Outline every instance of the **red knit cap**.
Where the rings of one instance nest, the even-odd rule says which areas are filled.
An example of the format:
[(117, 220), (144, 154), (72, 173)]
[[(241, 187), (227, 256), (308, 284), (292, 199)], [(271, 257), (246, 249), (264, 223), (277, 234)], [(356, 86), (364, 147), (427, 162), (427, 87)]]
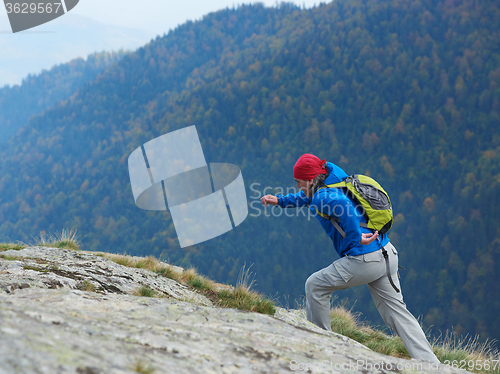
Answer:
[(306, 180), (311, 180), (320, 174), (326, 174), (327, 172), (326, 168), (323, 165), (325, 164), (325, 160), (320, 160), (318, 157), (311, 154), (303, 154), (297, 161), (293, 169), (293, 175), (295, 179)]

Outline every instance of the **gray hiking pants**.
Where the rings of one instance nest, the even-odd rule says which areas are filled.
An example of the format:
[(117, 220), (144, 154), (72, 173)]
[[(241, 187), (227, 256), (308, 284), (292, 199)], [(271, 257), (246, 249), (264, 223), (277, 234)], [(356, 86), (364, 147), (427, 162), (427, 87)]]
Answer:
[[(437, 363), (439, 362), (417, 320), (407, 309), (401, 293), (397, 293), (389, 282), (386, 272), (386, 265), (381, 250), (372, 253), (356, 256), (345, 256), (334, 262), (329, 266), (311, 275), (307, 280), (305, 285), (306, 297), (306, 314), (309, 321), (326, 330), (331, 331), (330, 320), (330, 301), (332, 292), (360, 285), (367, 284), (377, 308), (386, 324), (392, 328), (401, 338), (411, 357)], [(396, 286), (401, 290), (397, 274), (398, 266), (398, 257), (396, 248), (389, 242), (385, 247), (389, 256), (391, 276)]]

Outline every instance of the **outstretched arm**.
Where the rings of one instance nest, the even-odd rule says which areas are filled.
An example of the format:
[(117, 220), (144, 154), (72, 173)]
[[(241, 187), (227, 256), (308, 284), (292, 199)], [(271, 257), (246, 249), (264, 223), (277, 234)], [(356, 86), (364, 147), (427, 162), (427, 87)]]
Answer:
[(286, 195), (279, 194), (275, 196), (277, 199), (277, 205), (283, 208), (292, 208), (306, 206), (310, 204), (310, 198), (305, 195), (303, 191), (299, 191), (298, 193), (290, 193)]
[(278, 199), (276, 196), (272, 195), (266, 195), (261, 198), (261, 201), (264, 207), (267, 207), (268, 204), (274, 205), (278, 205)]

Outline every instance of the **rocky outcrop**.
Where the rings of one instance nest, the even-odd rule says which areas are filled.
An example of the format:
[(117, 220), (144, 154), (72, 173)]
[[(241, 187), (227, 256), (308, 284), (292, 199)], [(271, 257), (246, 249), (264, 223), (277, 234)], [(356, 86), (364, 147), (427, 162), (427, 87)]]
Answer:
[[(209, 299), (185, 286), (147, 270), (125, 267), (91, 253), (67, 250), (34, 247), (16, 251), (0, 252), (0, 373), (77, 373), (81, 374), (110, 373), (277, 373), (295, 371), (302, 372), (353, 373), (459, 373), (464, 371), (445, 366), (433, 367), (420, 361), (399, 359), (375, 353), (362, 345), (338, 334), (326, 332), (309, 323), (303, 316), (303, 311), (291, 311), (279, 309), (274, 317), (250, 312), (215, 307)], [(150, 287), (163, 297), (149, 297), (133, 296), (139, 287)], [(94, 292), (80, 290), (83, 281), (94, 285)]]
[[(0, 267), (0, 288), (9, 293), (16, 290), (30, 287), (56, 289), (60, 288), (77, 289), (82, 288), (86, 284), (102, 294), (132, 294), (142, 287), (148, 287), (161, 295), (179, 300), (187, 300), (197, 304), (211, 306), (210, 300), (173, 280), (144, 269), (126, 267), (92, 253), (54, 248), (36, 247), (31, 247), (16, 251), (9, 251), (1, 253), (5, 258), (10, 258), (10, 261), (3, 261)], [(182, 271), (182, 268), (173, 267), (177, 271)]]

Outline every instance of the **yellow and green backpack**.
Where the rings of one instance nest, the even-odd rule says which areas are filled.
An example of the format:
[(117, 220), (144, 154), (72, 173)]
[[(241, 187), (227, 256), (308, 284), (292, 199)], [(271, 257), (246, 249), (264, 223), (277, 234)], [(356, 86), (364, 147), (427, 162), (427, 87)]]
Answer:
[[(387, 233), (392, 226), (393, 220), (393, 211), (389, 196), (385, 190), (373, 179), (364, 175), (355, 174), (348, 177), (342, 182), (328, 185), (323, 184), (318, 190), (322, 188), (342, 188), (355, 202), (360, 209), (367, 220), (367, 223), (360, 223), (360, 226), (375, 230), (382, 234)], [(334, 216), (330, 216), (320, 212), (316, 209), (317, 213), (323, 218), (331, 220), (333, 224), (344, 238), (345, 234), (338, 224), (339, 219)]]

